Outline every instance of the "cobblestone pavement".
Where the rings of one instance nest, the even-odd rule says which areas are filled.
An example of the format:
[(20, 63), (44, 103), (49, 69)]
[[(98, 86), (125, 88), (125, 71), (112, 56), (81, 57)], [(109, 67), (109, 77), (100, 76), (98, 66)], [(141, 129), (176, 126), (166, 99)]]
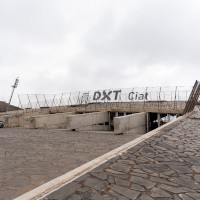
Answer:
[(131, 148), (127, 151), (103, 164), (86, 174), (61, 188), (61, 189), (47, 196), (48, 199), (55, 199), (82, 200), (86, 199), (91, 200), (126, 200), (130, 199), (143, 200), (169, 200), (173, 199), (178, 200), (200, 200), (200, 119), (197, 114), (191, 116), (191, 117), (178, 122), (170, 127), (167, 127), (155, 135), (149, 138), (137, 145)]
[(129, 135), (117, 135), (101, 133), (72, 132), (63, 130), (30, 129), (22, 129), (17, 128), (13, 129), (0, 129), (0, 200), (7, 200), (21, 195), (28, 191), (37, 187), (79, 166), (115, 148), (134, 139), (137, 136)]

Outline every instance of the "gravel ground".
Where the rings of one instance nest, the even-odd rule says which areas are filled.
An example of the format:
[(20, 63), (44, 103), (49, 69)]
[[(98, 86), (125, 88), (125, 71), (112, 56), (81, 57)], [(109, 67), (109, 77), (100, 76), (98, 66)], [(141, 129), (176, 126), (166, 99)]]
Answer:
[(129, 134), (123, 135), (116, 135), (109, 133), (85, 132), (77, 132), (62, 130), (32, 129), (11, 128), (13, 129), (0, 129), (0, 200), (12, 199), (21, 195), (26, 192), (51, 180), (75, 168), (124, 144), (138, 137), (140, 135), (133, 135)]

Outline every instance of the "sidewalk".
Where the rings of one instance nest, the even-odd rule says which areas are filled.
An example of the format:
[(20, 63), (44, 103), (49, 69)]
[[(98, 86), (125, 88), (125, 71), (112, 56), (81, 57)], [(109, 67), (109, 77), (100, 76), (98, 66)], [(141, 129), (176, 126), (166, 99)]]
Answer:
[(169, 200), (173, 199), (178, 200), (196, 200), (200, 199), (200, 113), (197, 113), (162, 130), (158, 133), (135, 146), (131, 148), (126, 152), (119, 156), (117, 156), (77, 179), (58, 190), (47, 196), (47, 199), (52, 200), (63, 200), (61, 199), (76, 200), (86, 199), (95, 200), (126, 200), (130, 199), (143, 200)]

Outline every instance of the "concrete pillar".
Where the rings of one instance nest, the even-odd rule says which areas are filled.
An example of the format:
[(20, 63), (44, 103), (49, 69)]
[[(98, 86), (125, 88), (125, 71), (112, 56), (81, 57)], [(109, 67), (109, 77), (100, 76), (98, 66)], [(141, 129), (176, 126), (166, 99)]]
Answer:
[(111, 131), (111, 114), (112, 113), (108, 112), (108, 126), (109, 126), (108, 130)]
[(160, 126), (161, 118), (160, 117), (160, 113), (157, 113), (158, 126), (159, 128)]
[(146, 131), (148, 134), (149, 130), (149, 113), (146, 113)]
[(118, 117), (118, 112), (115, 112), (115, 117)]
[(170, 114), (167, 114), (167, 121), (170, 122)]
[(126, 116), (126, 112), (124, 112), (124, 116)]

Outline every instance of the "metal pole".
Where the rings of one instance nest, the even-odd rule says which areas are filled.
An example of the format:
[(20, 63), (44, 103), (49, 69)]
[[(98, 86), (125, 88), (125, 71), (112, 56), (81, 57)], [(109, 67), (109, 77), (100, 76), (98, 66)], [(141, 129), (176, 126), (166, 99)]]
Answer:
[(174, 109), (176, 109), (176, 105), (177, 95), (177, 85), (175, 91), (174, 106)]
[(49, 106), (46, 99), (45, 95), (43, 94), (44, 99), (47, 107), (49, 107)]
[(60, 107), (62, 102), (63, 94), (64, 93), (62, 93), (59, 105), (59, 109)]
[(70, 105), (69, 103), (70, 101), (72, 106), (71, 97), (71, 92), (69, 98), (68, 103), (68, 107)]
[(50, 110), (53, 110), (53, 107), (55, 107), (55, 93), (50, 107)]
[(35, 94), (37, 101), (37, 105), (38, 103), (39, 109), (41, 107), (39, 103), (39, 101), (37, 95), (38, 94)]
[(27, 95), (31, 109), (33, 109), (30, 99), (28, 93)]
[(6, 112), (9, 111), (10, 104), (12, 99), (15, 88), (17, 88), (18, 82), (19, 84), (19, 78), (17, 77), (13, 86), (11, 87), (13, 87), (11, 95), (9, 101), (6, 111)]
[(12, 98), (14, 91), (15, 88), (13, 87), (12, 91), (8, 105), (6, 111), (6, 113), (9, 109)]
[(80, 104), (82, 104), (82, 99), (80, 102), (80, 92), (79, 90), (77, 101), (77, 105)]
[(23, 105), (22, 107), (20, 96), (18, 94), (19, 103), (22, 109), (23, 109)]
[(160, 108), (161, 95), (161, 88), (160, 86), (159, 97), (158, 108)]

